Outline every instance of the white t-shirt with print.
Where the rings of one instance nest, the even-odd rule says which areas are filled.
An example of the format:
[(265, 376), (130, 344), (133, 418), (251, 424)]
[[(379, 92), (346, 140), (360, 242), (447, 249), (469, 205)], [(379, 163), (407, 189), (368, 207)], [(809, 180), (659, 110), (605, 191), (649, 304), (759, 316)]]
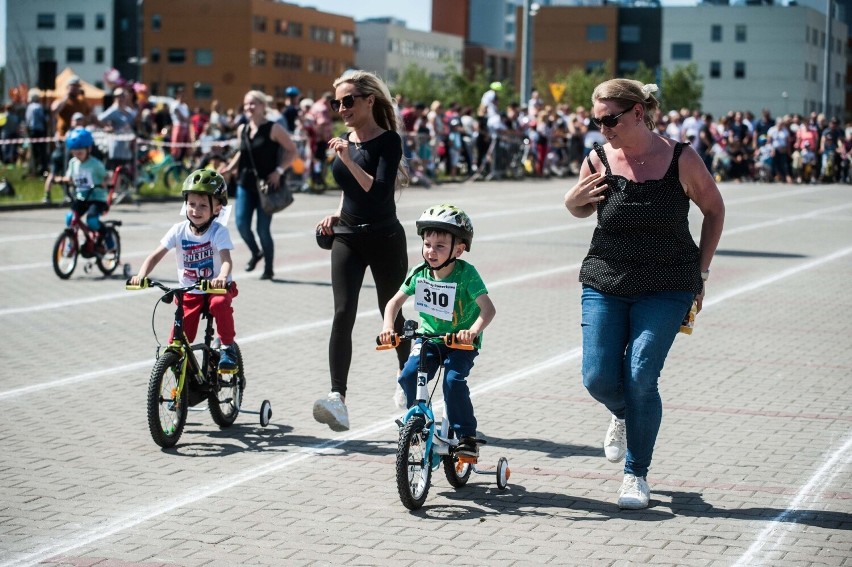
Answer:
[[(234, 247), (227, 227), (217, 222), (213, 222), (203, 235), (197, 235), (192, 232), (189, 220), (174, 225), (161, 240), (161, 244), (168, 250), (175, 249), (178, 278), (182, 286), (189, 286), (201, 279), (212, 279), (220, 273), (222, 265), (220, 254), (220, 250), (232, 250)], [(228, 282), (233, 281), (229, 274)]]

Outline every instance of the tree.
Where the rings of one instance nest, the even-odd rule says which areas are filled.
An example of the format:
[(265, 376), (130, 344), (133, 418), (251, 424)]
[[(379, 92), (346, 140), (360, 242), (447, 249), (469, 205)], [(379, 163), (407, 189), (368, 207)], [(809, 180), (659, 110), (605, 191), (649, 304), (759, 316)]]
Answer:
[(679, 66), (670, 71), (663, 68), (661, 84), (661, 107), (663, 111), (673, 110), (701, 108), (701, 101), (703, 94), (703, 83), (696, 63), (691, 63), (685, 66)]

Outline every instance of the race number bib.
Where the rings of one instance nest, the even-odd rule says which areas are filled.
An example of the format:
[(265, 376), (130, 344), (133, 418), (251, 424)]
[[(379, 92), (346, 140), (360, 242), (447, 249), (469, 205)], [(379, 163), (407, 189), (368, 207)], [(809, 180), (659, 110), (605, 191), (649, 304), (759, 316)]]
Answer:
[(415, 309), (419, 312), (426, 313), (443, 320), (452, 321), (456, 290), (456, 283), (445, 283), (421, 279), (417, 281), (415, 292)]
[(82, 190), (89, 189), (94, 187), (94, 183), (91, 171), (87, 170), (81, 170), (83, 171), (78, 171), (76, 175), (74, 175), (72, 181), (75, 187)]

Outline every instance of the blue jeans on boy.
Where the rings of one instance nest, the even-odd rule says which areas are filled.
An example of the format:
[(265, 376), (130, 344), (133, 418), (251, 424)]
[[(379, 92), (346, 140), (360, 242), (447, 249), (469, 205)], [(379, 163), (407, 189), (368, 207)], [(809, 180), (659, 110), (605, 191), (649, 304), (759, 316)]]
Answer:
[[(444, 370), (443, 394), (450, 426), (456, 438), (476, 435), (477, 422), (475, 417), (469, 389), (466, 379), (474, 363), (474, 359), (478, 354), (478, 350), (462, 350), (452, 349), (441, 343), (432, 343), (427, 347), (426, 362), (429, 381), (435, 376), (440, 360), (443, 360)], [(398, 381), (406, 395), (408, 408), (416, 402), (417, 376), (422, 339), (418, 339), (412, 347), (411, 353), (400, 374)]]
[(692, 292), (660, 292), (641, 294), (634, 296), (620, 296), (603, 293), (584, 285), (582, 295), (582, 322), (583, 344), (582, 371), (584, 385), (592, 396), (618, 418), (626, 420), (627, 448), (624, 473), (643, 477), (647, 475), (662, 417), (662, 403), (658, 388), (658, 380), (668, 353), (679, 330), (681, 322), (691, 306), (694, 296)]
[[(253, 256), (257, 256), (262, 249), (265, 266), (272, 268), (274, 255), (274, 243), (271, 233), (271, 224), (272, 216), (266, 213), (260, 205), (258, 192), (248, 190), (241, 185), (237, 185), (237, 200), (235, 208), (236, 224), (240, 234)], [(260, 244), (259, 248), (251, 227), (252, 215), (256, 210), (257, 216), (256, 227)]]

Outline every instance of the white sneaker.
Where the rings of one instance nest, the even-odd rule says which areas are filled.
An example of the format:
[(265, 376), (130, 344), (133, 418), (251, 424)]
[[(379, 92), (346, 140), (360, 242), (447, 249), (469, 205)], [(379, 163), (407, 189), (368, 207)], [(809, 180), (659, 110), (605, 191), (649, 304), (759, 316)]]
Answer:
[(313, 408), (313, 415), (316, 421), (326, 424), (334, 431), (339, 432), (349, 430), (349, 424), (348, 411), (345, 405), (344, 399), (339, 392), (330, 392), (326, 399), (321, 399), (316, 401)]
[(626, 474), (619, 493), (618, 506), (622, 509), (643, 509), (648, 507), (650, 496), (650, 490), (645, 477), (638, 477), (631, 474)]
[(604, 440), (604, 450), (606, 458), (611, 462), (617, 463), (623, 459), (626, 453), (627, 448), (626, 429), (625, 420), (617, 418), (613, 415)]
[(396, 407), (403, 410), (407, 409), (407, 398), (405, 393), (401, 386), (398, 383), (393, 398), (393, 400)]

